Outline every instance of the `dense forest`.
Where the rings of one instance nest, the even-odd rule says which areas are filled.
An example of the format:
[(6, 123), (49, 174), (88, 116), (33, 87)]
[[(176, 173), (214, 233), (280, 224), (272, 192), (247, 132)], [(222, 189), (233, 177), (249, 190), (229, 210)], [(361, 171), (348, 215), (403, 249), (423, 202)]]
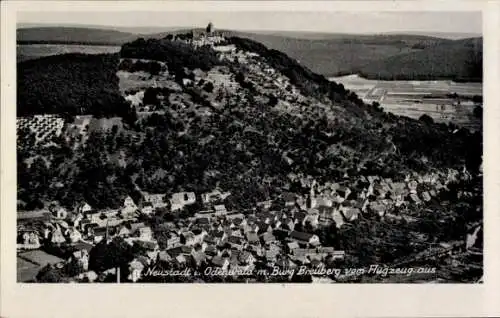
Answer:
[(384, 60), (374, 62), (360, 68), (357, 72), (362, 76), (369, 79), (396, 80), (427, 80), (450, 79), (459, 82), (482, 82), (483, 68), (483, 61), (482, 57), (483, 51), (482, 44), (482, 39), (477, 38), (472, 39), (458, 40), (452, 42), (430, 47), (420, 51), (397, 55), (388, 58)]
[(126, 58), (138, 58), (154, 60), (166, 62), (171, 70), (177, 70), (182, 69), (185, 67), (192, 70), (198, 68), (202, 70), (210, 70), (213, 66), (222, 64), (215, 52), (208, 47), (204, 47), (196, 49), (190, 45), (182, 42), (165, 39), (150, 39), (146, 40), (141, 38), (132, 42), (124, 44), (120, 52), (121, 57)]
[(130, 107), (118, 91), (118, 78), (116, 74), (118, 68), (119, 56), (115, 54), (88, 55), (84, 54), (63, 54), (19, 63), (17, 70), (17, 116), (27, 116), (35, 114), (56, 114), (75, 115), (90, 114), (98, 116), (119, 116), (126, 117), (130, 115)]

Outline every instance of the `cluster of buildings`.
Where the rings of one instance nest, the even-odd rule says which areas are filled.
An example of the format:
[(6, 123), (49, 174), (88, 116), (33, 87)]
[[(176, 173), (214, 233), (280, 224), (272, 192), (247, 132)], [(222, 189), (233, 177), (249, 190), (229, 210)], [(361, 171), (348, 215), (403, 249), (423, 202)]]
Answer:
[[(390, 179), (383, 179), (375, 176), (361, 177), (350, 185), (332, 182), (320, 184), (313, 178), (290, 174), (290, 179), (301, 184), (304, 189), (310, 189), (306, 195), (286, 192), (274, 200), (258, 202), (250, 211), (232, 211), (227, 209), (223, 202), (232, 194), (218, 189), (198, 196), (193, 192), (179, 192), (171, 195), (143, 193), (138, 205), (130, 196), (125, 198), (120, 209), (97, 211), (85, 202), (69, 213), (64, 208), (54, 206), (50, 208), (51, 217), (42, 228), (35, 230), (19, 229), (18, 249), (39, 249), (44, 241), (53, 245), (72, 245), (74, 251), (69, 261), (77, 262), (85, 273), (88, 269), (88, 255), (93, 246), (104, 240), (121, 237), (131, 245), (140, 245), (144, 252), (130, 263), (130, 280), (137, 282), (148, 268), (161, 264), (171, 268), (198, 268), (204, 264), (225, 271), (229, 269), (248, 271), (254, 269), (257, 261), (271, 268), (275, 266), (289, 268), (300, 266), (320, 267), (345, 257), (345, 253), (325, 245), (316, 234), (316, 229), (335, 223), (339, 229), (366, 213), (375, 213), (384, 218), (408, 218), (411, 222), (411, 217), (396, 209), (413, 204), (423, 204), (439, 194), (446, 184), (463, 176), (457, 171), (451, 170), (446, 174), (410, 175), (402, 182), (394, 182)], [(157, 208), (163, 208), (173, 213), (197, 202), (203, 206), (190, 217), (154, 225), (149, 223), (150, 218), (139, 217), (154, 215)], [(421, 190), (423, 185), (429, 186), (426, 191)]]
[(300, 209), (308, 211), (309, 215), (315, 216), (309, 219), (313, 227), (330, 224), (334, 221), (337, 227), (341, 227), (346, 221), (354, 221), (360, 214), (373, 213), (378, 215), (383, 219), (404, 219), (410, 222), (415, 221), (409, 208), (412, 204), (418, 206), (437, 199), (441, 191), (445, 190), (450, 182), (456, 181), (460, 178), (467, 178), (471, 177), (465, 169), (462, 173), (451, 169), (446, 173), (441, 172), (422, 175), (415, 174), (406, 176), (405, 180), (396, 182), (389, 178), (381, 178), (377, 176), (360, 176), (353, 180), (337, 183), (327, 182), (321, 185), (313, 179), (293, 174), (289, 175), (290, 182), (298, 182), (304, 188), (310, 188), (309, 194), (303, 195), (284, 195), (285, 206), (297, 205)]

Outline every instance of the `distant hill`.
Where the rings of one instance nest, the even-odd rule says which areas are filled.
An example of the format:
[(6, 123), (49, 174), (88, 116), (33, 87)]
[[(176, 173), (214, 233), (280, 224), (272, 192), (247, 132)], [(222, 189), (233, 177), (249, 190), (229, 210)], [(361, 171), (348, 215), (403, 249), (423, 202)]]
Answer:
[(481, 38), (473, 38), (444, 43), (424, 49), (420, 51), (397, 55), (369, 64), (362, 68), (359, 73), (364, 77), (372, 79), (382, 79), (391, 80), (395, 79), (404, 80), (450, 79), (458, 81), (482, 81), (482, 62), (483, 44)]
[(122, 32), (114, 30), (110, 30), (87, 28), (61, 27), (43, 27), (39, 28), (35, 28), (17, 29), (17, 44), (41, 43), (64, 44), (77, 44), (100, 45), (120, 45), (129, 41), (133, 41), (138, 36), (131, 33)]
[(423, 36), (409, 35), (347, 35), (337, 34), (328, 39), (309, 39), (268, 34), (258, 34), (233, 31), (228, 31), (237, 36), (248, 38), (261, 43), (268, 47), (285, 53), (313, 71), (328, 77), (352, 73), (356, 73), (361, 67), (392, 56), (413, 52), (422, 48), (450, 42), (450, 40)]
[[(446, 38), (417, 34), (378, 34), (368, 35), (310, 32), (272, 31), (248, 31), (218, 30), (229, 36), (236, 36), (250, 39), (261, 43), (270, 48), (283, 52), (314, 72), (329, 77), (355, 73), (359, 73), (370, 78), (403, 78), (430, 79), (434, 78), (469, 79), (477, 80), (481, 77), (477, 70), (483, 63), (477, 59), (477, 54), (471, 55), (467, 44), (469, 40), (451, 40), (453, 34), (439, 34)], [(100, 45), (121, 45), (139, 38), (162, 38), (169, 34), (185, 33), (187, 29), (182, 27), (166, 29), (162, 32), (147, 33), (160, 30), (156, 28), (123, 28), (119, 30), (73, 27), (34, 27), (17, 29), (17, 40), (19, 44), (46, 43)], [(204, 29), (194, 29), (199, 32)], [(448, 59), (452, 54), (454, 58)]]

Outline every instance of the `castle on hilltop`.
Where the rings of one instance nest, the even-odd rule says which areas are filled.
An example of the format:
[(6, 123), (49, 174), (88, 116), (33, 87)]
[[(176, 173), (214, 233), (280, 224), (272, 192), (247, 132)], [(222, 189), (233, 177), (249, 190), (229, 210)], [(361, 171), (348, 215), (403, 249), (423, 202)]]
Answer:
[(206, 28), (206, 33), (207, 35), (211, 35), (213, 33), (214, 29), (212, 22), (209, 22), (209, 23)]
[(205, 32), (201, 31), (202, 32), (196, 32), (194, 29), (192, 32), (192, 39), (191, 44), (197, 47), (203, 46), (207, 45), (212, 46), (219, 44), (224, 41), (224, 37), (222, 33), (216, 32), (215, 31), (214, 26), (212, 22), (209, 22), (206, 28), (205, 27)]

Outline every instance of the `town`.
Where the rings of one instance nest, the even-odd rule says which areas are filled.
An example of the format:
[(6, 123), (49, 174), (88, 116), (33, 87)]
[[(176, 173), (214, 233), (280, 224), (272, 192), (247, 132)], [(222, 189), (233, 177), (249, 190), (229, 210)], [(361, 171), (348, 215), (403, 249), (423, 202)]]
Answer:
[[(438, 138), (422, 123), (385, 114), (374, 105), (366, 105), (353, 93), (325, 79), (319, 79), (284, 57), (268, 57), (244, 48), (253, 45), (264, 54), (276, 54), (246, 40), (224, 37), (209, 24), (205, 32), (171, 35), (161, 40), (138, 40), (124, 45), (116, 65), (117, 93), (132, 111), (121, 116), (114, 114), (40, 114), (18, 118), (18, 156), (21, 167), (23, 190), (18, 192), (18, 282), (402, 282), (479, 281), (482, 276), (482, 172), (469, 171), (464, 160), (447, 169), (452, 154), (442, 150), (431, 153), (425, 141), (409, 145), (416, 131), (424, 131), (440, 142), (458, 134), (469, 135), (466, 131), (441, 124)], [(155, 59), (154, 49), (171, 51), (164, 61)], [(372, 107), (372, 120), (362, 120), (363, 107)], [(440, 165), (428, 169), (431, 155)], [(246, 191), (258, 187), (257, 196), (251, 198)], [(64, 172), (59, 175), (53, 173), (58, 163)], [(419, 266), (432, 267), (421, 272), (411, 269)], [(97, 191), (86, 183), (93, 179)], [(288, 74), (287, 63), (296, 69)], [(88, 203), (81, 191), (94, 200)], [(55, 195), (65, 200), (51, 200)], [(414, 155), (420, 151), (429, 155)]]
[[(153, 268), (198, 270), (210, 266), (223, 272), (230, 271), (252, 272), (257, 269), (278, 267), (285, 270), (305, 266), (311, 269), (338, 266), (350, 256), (343, 250), (339, 250), (322, 241), (316, 233), (318, 228), (327, 228), (333, 225), (339, 229), (348, 227), (359, 218), (376, 214), (383, 223), (402, 219), (407, 222), (415, 222), (416, 218), (411, 212), (414, 206), (425, 205), (434, 200), (452, 183), (471, 176), (465, 172), (451, 171), (447, 174), (432, 174), (420, 176), (409, 176), (400, 182), (373, 176), (361, 177), (353, 183), (333, 182), (320, 185), (315, 180), (302, 176), (290, 175), (290, 181), (298, 180), (303, 189), (309, 189), (309, 193), (302, 195), (285, 193), (278, 199), (259, 202), (249, 211), (227, 210), (223, 202), (232, 195), (219, 189), (208, 193), (178, 192), (167, 198), (165, 194), (144, 193), (137, 203), (129, 196), (124, 198), (122, 208), (115, 210), (95, 210), (83, 201), (70, 212), (54, 203), (47, 211), (18, 213), (18, 258), (23, 261), (60, 269), (72, 266), (73, 276), (71, 280), (92, 282), (105, 280), (111, 276), (120, 281), (119, 268), (107, 268), (99, 273), (88, 269), (93, 247), (100, 244), (108, 244), (117, 238), (136, 248), (134, 257), (129, 263), (127, 281), (136, 282), (144, 280), (144, 274)], [(479, 255), (483, 253), (474, 246), (481, 224), (476, 224), (470, 234), (464, 233), (464, 242), (443, 242), (419, 254), (431, 253), (431, 257), (467, 254)], [(25, 281), (33, 280), (38, 271), (28, 269), (22, 274)], [(157, 225), (155, 215), (167, 214), (170, 219)], [(176, 219), (172, 216), (187, 211), (188, 217)], [(246, 275), (245, 280), (257, 279)]]

